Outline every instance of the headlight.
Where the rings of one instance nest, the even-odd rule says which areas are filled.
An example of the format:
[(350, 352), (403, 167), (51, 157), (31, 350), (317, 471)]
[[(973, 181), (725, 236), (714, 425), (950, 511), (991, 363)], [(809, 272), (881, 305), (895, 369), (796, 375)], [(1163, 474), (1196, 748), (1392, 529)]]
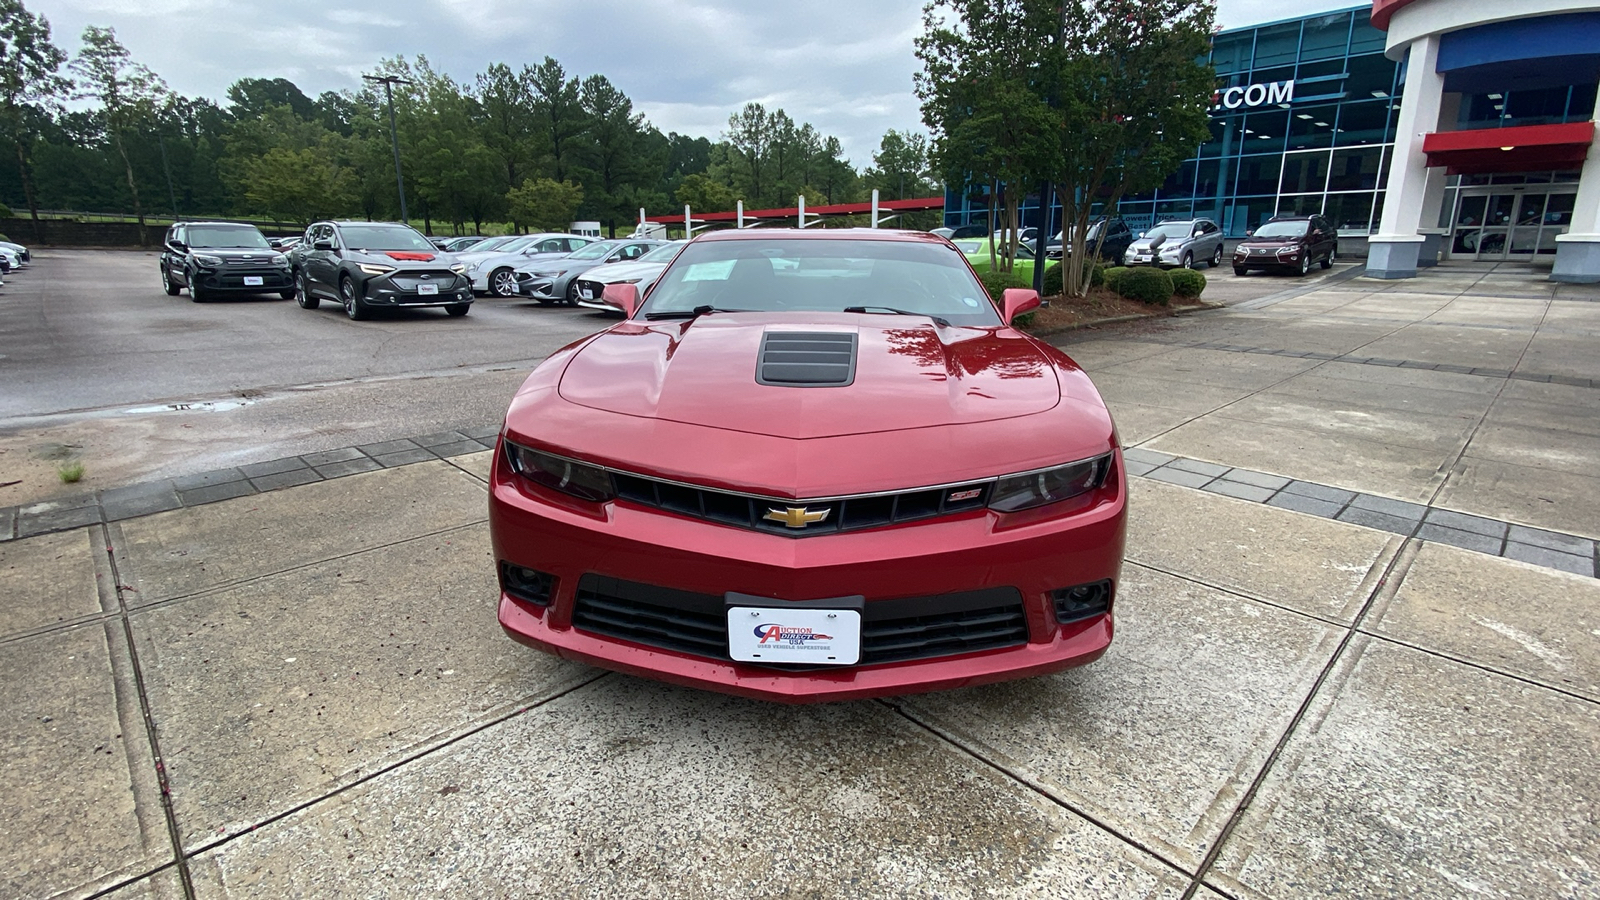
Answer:
[(395, 271), (395, 267), (390, 267), (381, 265), (367, 264), (359, 264), (358, 268), (364, 273), (371, 275), (383, 275)]
[(506, 442), (512, 468), (521, 476), (536, 483), (581, 499), (597, 502), (612, 500), (616, 494), (610, 474), (600, 468), (516, 445)]
[(271, 263), (278, 266), (286, 266), (288, 263), (288, 259), (286, 255), (278, 253), (269, 258)]
[(222, 258), (215, 256), (197, 254), (195, 258), (200, 264), (208, 266), (221, 266), (225, 263)]
[(465, 274), (467, 270), (466, 265), (458, 263), (451, 266), (450, 270), (457, 274)]
[(644, 280), (642, 277), (633, 277), (635, 278), (624, 279), (616, 283), (629, 284), (637, 284)]
[(990, 508), (1002, 512), (1014, 512), (1064, 500), (1100, 488), (1109, 472), (1112, 454), (1044, 470), (999, 478), (991, 493)]

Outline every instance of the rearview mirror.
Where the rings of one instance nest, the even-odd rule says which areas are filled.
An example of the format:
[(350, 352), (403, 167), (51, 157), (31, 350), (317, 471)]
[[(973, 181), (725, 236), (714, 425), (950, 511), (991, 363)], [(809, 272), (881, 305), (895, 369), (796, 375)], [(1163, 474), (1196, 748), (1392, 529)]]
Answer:
[(605, 286), (602, 296), (603, 302), (616, 307), (622, 311), (626, 317), (631, 318), (640, 306), (640, 294), (636, 284), (616, 283)]
[(1017, 317), (1042, 306), (1038, 293), (1031, 289), (1017, 288), (1008, 288), (1003, 293), (1003, 319), (1008, 324), (1012, 324)]

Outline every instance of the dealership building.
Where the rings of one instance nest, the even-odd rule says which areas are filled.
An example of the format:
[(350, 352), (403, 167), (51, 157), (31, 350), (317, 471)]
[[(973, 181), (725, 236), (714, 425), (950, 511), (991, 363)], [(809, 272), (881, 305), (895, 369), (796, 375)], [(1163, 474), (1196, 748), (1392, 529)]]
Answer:
[[(1155, 193), (1124, 199), (1119, 211), (1137, 231), (1167, 218), (1210, 217), (1237, 239), (1276, 215), (1322, 213), (1336, 225), (1347, 249), (1367, 242), (1370, 275), (1401, 279), (1441, 260), (1520, 261), (1550, 266), (1557, 280), (1600, 283), (1600, 153), (1592, 153), (1597, 85), (1600, 81), (1600, 4), (1560, 0), (1376, 0), (1358, 7), (1219, 32), (1213, 37), (1211, 59), (1220, 79), (1210, 118), (1211, 138)], [(946, 225), (983, 222), (989, 205), (985, 187), (947, 193)], [(1045, 223), (1036, 195), (1022, 206), (1027, 223), (1059, 230), (1059, 209)]]

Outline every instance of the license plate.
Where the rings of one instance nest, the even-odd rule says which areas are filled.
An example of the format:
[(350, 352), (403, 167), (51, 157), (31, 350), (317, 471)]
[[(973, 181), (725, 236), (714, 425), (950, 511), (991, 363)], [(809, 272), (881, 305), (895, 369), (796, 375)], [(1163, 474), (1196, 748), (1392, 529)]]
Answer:
[(823, 609), (731, 607), (727, 611), (730, 656), (736, 661), (817, 665), (853, 665), (859, 661), (860, 649), (861, 614), (854, 610), (827, 610)]
[(243, 276), (243, 284), (246, 286), (263, 286), (264, 280), (262, 276)]
[(581, 298), (587, 300), (591, 300), (595, 299), (593, 289), (588, 287), (580, 287), (579, 292)]
[(437, 284), (425, 284), (418, 284), (418, 294), (425, 296), (432, 296), (439, 294), (439, 288)]

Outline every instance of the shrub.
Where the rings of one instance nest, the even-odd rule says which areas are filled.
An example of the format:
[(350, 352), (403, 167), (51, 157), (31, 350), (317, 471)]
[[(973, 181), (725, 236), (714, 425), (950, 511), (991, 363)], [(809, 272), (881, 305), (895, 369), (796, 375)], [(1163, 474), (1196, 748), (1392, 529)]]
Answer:
[(1014, 273), (1005, 273), (990, 271), (979, 272), (979, 279), (995, 303), (1003, 309), (1003, 292), (1010, 288), (1025, 288), (1031, 286)]
[(1106, 288), (1114, 293), (1120, 293), (1120, 284), (1122, 277), (1130, 270), (1125, 267), (1110, 267), (1102, 270), (1102, 283)]
[(1174, 289), (1174, 296), (1181, 298), (1192, 299), (1200, 297), (1207, 284), (1206, 276), (1199, 272), (1189, 269), (1178, 268), (1173, 270), (1169, 273)]
[(1046, 267), (1043, 279), (1043, 296), (1060, 296), (1064, 290), (1062, 265), (1057, 264)]
[[(1043, 296), (1058, 296), (1064, 294), (1064, 283), (1063, 272), (1061, 264), (1052, 264), (1044, 272)], [(1107, 268), (1098, 263), (1088, 263), (1085, 268), (1089, 286), (1094, 287), (1104, 285)]]
[(1173, 278), (1166, 272), (1154, 267), (1140, 267), (1129, 270), (1119, 280), (1118, 293), (1127, 298), (1153, 305), (1168, 305), (1174, 293)]

